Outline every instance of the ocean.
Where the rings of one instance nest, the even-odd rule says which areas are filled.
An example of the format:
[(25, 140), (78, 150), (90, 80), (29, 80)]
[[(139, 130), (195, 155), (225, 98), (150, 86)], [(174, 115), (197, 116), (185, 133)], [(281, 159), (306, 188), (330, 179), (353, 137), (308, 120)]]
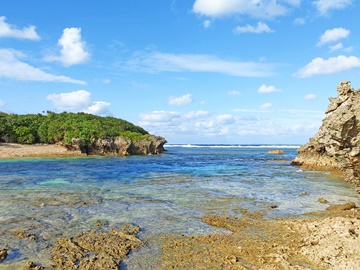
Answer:
[[(267, 212), (264, 218), (273, 218), (297, 216), (314, 211), (324, 211), (329, 204), (339, 204), (351, 201), (359, 204), (358, 195), (352, 186), (326, 172), (308, 171), (289, 164), (296, 156), (297, 145), (199, 145), (165, 145), (166, 152), (161, 155), (118, 157), (100, 157), (21, 159), (0, 160), (0, 248), (12, 248), (6, 260), (0, 263), (0, 269), (17, 269), (29, 260), (35, 261), (46, 265), (50, 264), (50, 246), (60, 237), (70, 237), (82, 231), (93, 228), (101, 224), (108, 226), (129, 223), (138, 225), (141, 229), (139, 237), (148, 243), (124, 261), (122, 269), (151, 269), (157, 266), (161, 251), (159, 240), (164, 234), (202, 235), (212, 233), (229, 233), (225, 230), (212, 227), (202, 222), (200, 218), (207, 214), (241, 217), (242, 210)], [(16, 233), (22, 230), (36, 236), (40, 241), (31, 241), (27, 238), (20, 239)], [(284, 151), (284, 155), (269, 155), (268, 150), (280, 149)], [(317, 202), (320, 197), (327, 199), (328, 205)]]

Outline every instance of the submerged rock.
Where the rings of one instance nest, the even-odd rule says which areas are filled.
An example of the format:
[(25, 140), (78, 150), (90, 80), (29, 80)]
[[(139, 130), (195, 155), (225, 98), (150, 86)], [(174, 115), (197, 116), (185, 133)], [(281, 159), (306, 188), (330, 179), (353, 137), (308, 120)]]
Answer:
[(337, 86), (338, 98), (329, 98), (330, 103), (325, 113), (326, 115), (319, 130), (314, 137), (309, 140), (310, 141), (298, 149), (298, 156), (292, 162), (292, 164), (314, 169), (333, 170), (341, 171), (345, 177), (347, 181), (360, 185), (360, 125), (359, 121), (360, 117), (360, 91), (352, 88), (349, 81), (343, 81)]

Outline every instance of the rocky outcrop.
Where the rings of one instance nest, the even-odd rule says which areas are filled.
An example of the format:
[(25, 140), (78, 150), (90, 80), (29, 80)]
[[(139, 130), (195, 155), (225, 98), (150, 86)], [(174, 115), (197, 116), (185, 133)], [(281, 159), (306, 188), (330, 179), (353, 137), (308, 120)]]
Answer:
[(159, 136), (150, 135), (145, 139), (140, 140), (136, 141), (133, 141), (127, 138), (119, 137), (114, 137), (102, 139), (97, 139), (93, 140), (91, 144), (87, 144), (83, 140), (77, 139), (73, 139), (71, 145), (65, 145), (69, 150), (76, 151), (80, 151), (89, 155), (116, 156), (141, 155), (156, 154), (160, 154), (164, 152), (164, 145), (167, 141), (163, 138)]
[(326, 111), (326, 115), (319, 130), (314, 137), (309, 140), (310, 141), (298, 149), (298, 155), (291, 163), (297, 165), (309, 168), (331, 170), (340, 170), (348, 181), (356, 184), (360, 187), (360, 126), (359, 122), (360, 116), (360, 91), (352, 88), (349, 81), (343, 81), (337, 86), (338, 98), (329, 98), (330, 103)]

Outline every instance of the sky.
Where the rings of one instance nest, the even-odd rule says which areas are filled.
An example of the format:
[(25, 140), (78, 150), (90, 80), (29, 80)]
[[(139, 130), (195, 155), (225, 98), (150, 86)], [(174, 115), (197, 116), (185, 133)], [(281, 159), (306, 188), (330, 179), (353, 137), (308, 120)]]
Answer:
[(153, 134), (165, 137), (170, 144), (212, 143), (217, 144), (304, 144), (315, 134), (320, 126), (329, 102), (328, 98), (337, 96), (336, 86), (343, 80), (350, 80), (354, 89), (360, 88), (360, 4), (354, 0), (196, 0), (141, 0), (73, 1), (13, 0), (0, 3), (0, 111), (18, 114), (40, 113), (48, 111), (59, 112), (85, 112), (103, 116), (111, 116), (124, 119), (142, 127)]

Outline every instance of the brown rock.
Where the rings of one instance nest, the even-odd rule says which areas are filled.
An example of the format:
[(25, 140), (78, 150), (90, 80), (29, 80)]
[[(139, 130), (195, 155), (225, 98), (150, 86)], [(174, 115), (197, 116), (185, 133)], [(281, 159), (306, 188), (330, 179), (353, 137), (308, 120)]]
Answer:
[(356, 208), (356, 204), (352, 202), (349, 202), (349, 203), (337, 205), (332, 205), (326, 208), (326, 210), (333, 211), (343, 211), (350, 210)]
[(360, 125), (359, 121), (360, 117), (360, 91), (352, 88), (349, 81), (342, 81), (337, 88), (338, 94), (338, 98), (330, 98), (330, 103), (326, 111), (326, 115), (319, 130), (314, 137), (309, 140), (310, 141), (298, 149), (298, 156), (292, 162), (292, 164), (302, 166), (306, 168), (322, 169), (327, 170), (340, 170), (348, 181), (358, 184), (360, 184)]
[(279, 155), (284, 154), (284, 151), (282, 150), (272, 150), (268, 151), (268, 154), (275, 154)]
[(2, 261), (6, 259), (7, 255), (7, 253), (8, 249), (4, 249), (0, 250), (0, 261)]

